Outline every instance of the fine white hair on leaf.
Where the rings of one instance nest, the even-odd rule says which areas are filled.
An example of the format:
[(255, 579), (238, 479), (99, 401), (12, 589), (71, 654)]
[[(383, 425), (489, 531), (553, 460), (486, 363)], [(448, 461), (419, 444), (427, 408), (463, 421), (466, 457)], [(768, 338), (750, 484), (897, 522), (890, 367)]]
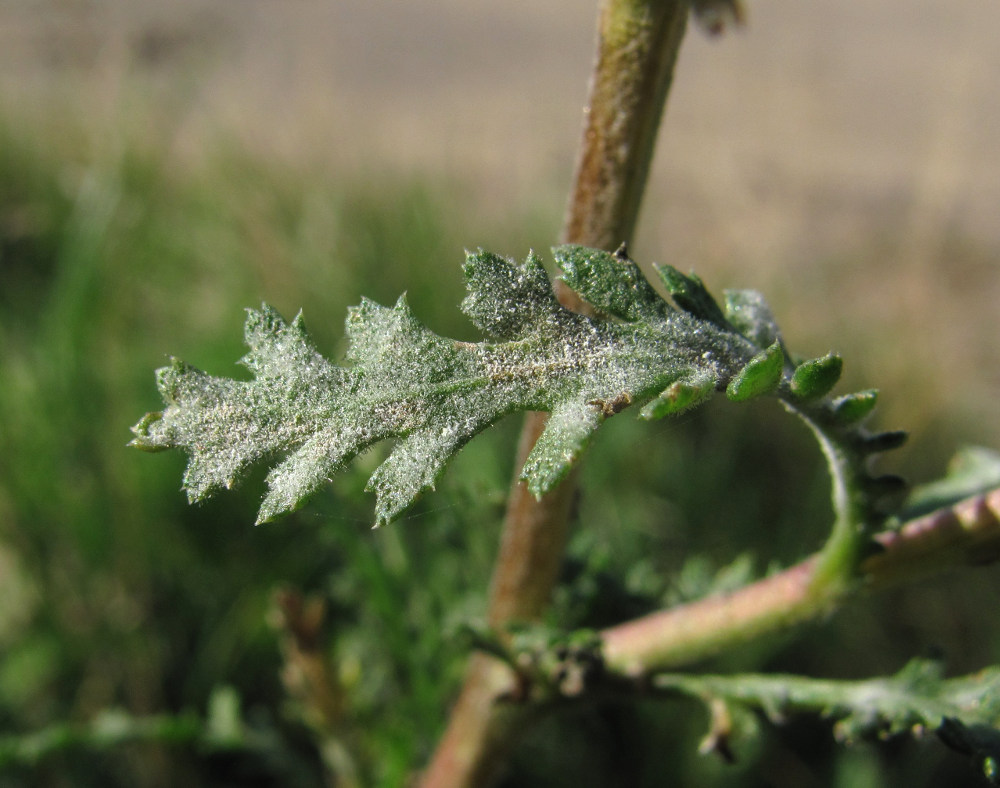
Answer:
[(505, 415), (518, 410), (547, 410), (554, 416), (523, 470), (532, 492), (539, 496), (554, 486), (583, 453), (592, 433), (606, 418), (636, 403), (641, 407), (660, 395), (655, 414), (669, 412), (667, 397), (687, 396), (687, 407), (722, 389), (762, 350), (752, 339), (776, 334), (765, 304), (744, 295), (740, 326), (731, 325), (697, 278), (660, 270), (677, 304), (660, 295), (627, 256), (565, 245), (553, 250), (567, 283), (603, 315), (597, 319), (570, 312), (558, 304), (540, 259), (531, 252), (522, 264), (485, 251), (468, 253), (463, 268), (469, 292), (461, 308), (489, 340), (481, 343), (459, 342), (437, 335), (419, 322), (403, 295), (391, 308), (366, 299), (349, 311), (346, 324), (349, 346), (343, 367), (330, 362), (311, 343), (301, 313), (288, 323), (268, 305), (248, 310), (244, 333), (248, 351), (242, 360), (254, 379), (244, 382), (215, 377), (177, 360), (156, 373), (165, 410), (145, 416), (134, 428), (133, 446), (153, 451), (177, 447), (190, 455), (183, 484), (191, 500), (200, 500), (237, 483), (255, 462), (272, 463), (258, 521), (269, 521), (299, 507), (322, 483), (375, 442), (395, 438), (398, 444), (369, 480), (368, 489), (375, 492), (377, 525), (394, 520), (424, 491), (432, 488), (449, 460), (475, 435)]

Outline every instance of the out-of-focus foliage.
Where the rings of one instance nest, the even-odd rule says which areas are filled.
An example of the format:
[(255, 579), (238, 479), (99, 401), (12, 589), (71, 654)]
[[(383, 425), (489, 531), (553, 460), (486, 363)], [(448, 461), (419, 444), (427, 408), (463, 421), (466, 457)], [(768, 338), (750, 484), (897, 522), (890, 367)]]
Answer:
[[(373, 532), (364, 482), (386, 454), (363, 455), (304, 511), (275, 526), (252, 527), (264, 478), (252, 476), (240, 491), (192, 508), (179, 490), (182, 456), (141, 457), (125, 448), (135, 416), (158, 405), (148, 372), (173, 352), (225, 373), (241, 351), (235, 331), (246, 304), (266, 300), (287, 314), (303, 307), (319, 347), (337, 348), (341, 317), (362, 295), (388, 303), (404, 290), (413, 309), (438, 333), (472, 340), (477, 334), (453, 307), (463, 296), (453, 251), (477, 245), (512, 252), (549, 245), (560, 217), (530, 204), (503, 225), (479, 226), (469, 185), (384, 177), (347, 183), (226, 152), (194, 167), (173, 160), (156, 145), (121, 144), (114, 154), (95, 154), (85, 139), (41, 133), (28, 124), (0, 125), (0, 720), (0, 736), (30, 735), (66, 723), (85, 727), (109, 712), (213, 719), (209, 701), (225, 685), (239, 698), (242, 722), (267, 748), (210, 752), (184, 743), (130, 743), (109, 750), (63, 749), (0, 774), (4, 786), (319, 785), (320, 761), (306, 729), (286, 703), (278, 638), (269, 623), (272, 593), (285, 584), (323, 596), (330, 610), (325, 648), (336, 670), (359, 764), (374, 785), (402, 785), (434, 745), (466, 658), (455, 625), (481, 614), (514, 452), (516, 419), (469, 444), (430, 494), (394, 527)], [(599, 626), (766, 571), (765, 560), (787, 562), (817, 547), (828, 525), (828, 491), (822, 460), (805, 430), (767, 401), (736, 408), (712, 401), (697, 411), (652, 426), (615, 418), (595, 437), (584, 467), (578, 522), (552, 616), (559, 627)], [(799, 785), (803, 768), (819, 784), (928, 786), (966, 781), (972, 768), (961, 759), (918, 744), (844, 751), (829, 746), (829, 730), (804, 725), (773, 730), (733, 768), (695, 754), (704, 726), (696, 707), (652, 702), (626, 707), (612, 703), (572, 710), (541, 722), (515, 755), (510, 785), (607, 785), (612, 777), (642, 785)], [(788, 649), (775, 642), (748, 651), (723, 667), (856, 677), (890, 672), (927, 645), (941, 645), (955, 670), (966, 671), (995, 660), (989, 600), (997, 585), (942, 584), (886, 599), (826, 625)], [(905, 395), (880, 377), (884, 398)]]
[[(367, 734), (366, 746), (384, 753), (377, 766), (392, 784), (429, 748), (458, 668), (446, 628), (426, 624), (480, 608), (493, 531), (509, 474), (510, 435), (471, 453), (467, 472), (438, 499), (417, 508), (398, 534), (372, 537), (362, 496), (365, 459), (303, 517), (290, 519), (278, 529), (251, 529), (260, 481), (222, 503), (190, 508), (179, 490), (180, 459), (163, 456), (136, 464), (126, 424), (157, 403), (147, 370), (176, 349), (223, 368), (236, 356), (238, 338), (219, 328), (241, 318), (244, 303), (266, 296), (276, 304), (302, 304), (314, 314), (340, 315), (364, 293), (387, 299), (405, 288), (424, 311), (438, 298), (460, 299), (462, 284), (426, 266), (465, 243), (453, 199), (443, 186), (397, 181), (384, 191), (362, 183), (335, 186), (305, 174), (269, 169), (235, 153), (221, 154), (210, 169), (183, 170), (164, 156), (126, 147), (116, 159), (96, 159), (77, 139), (51, 151), (26, 128), (3, 126), (0, 164), (0, 599), (0, 733), (29, 733), (56, 723), (88, 721), (105, 708), (122, 708), (133, 714), (202, 712), (217, 684), (235, 686), (251, 725), (285, 729), (290, 762), (317, 763), (301, 729), (285, 719), (277, 639), (268, 621), (272, 593), (284, 583), (319, 592), (333, 599), (336, 656), (349, 680), (359, 722), (387, 709), (386, 724)], [(185, 779), (219, 780), (241, 768), (287, 778), (284, 764), (202, 762), (191, 750), (138, 751), (133, 746), (74, 764), (79, 753), (51, 757), (24, 773), (2, 776), (15, 784), (176, 784)], [(471, 329), (448, 316), (438, 326), (459, 336)]]

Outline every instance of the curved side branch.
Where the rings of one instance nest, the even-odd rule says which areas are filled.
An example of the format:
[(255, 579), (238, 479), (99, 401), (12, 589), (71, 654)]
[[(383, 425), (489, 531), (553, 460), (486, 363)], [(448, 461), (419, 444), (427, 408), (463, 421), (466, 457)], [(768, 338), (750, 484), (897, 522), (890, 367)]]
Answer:
[[(690, 664), (763, 635), (779, 632), (801, 623), (827, 615), (845, 602), (849, 595), (838, 591), (823, 592), (828, 586), (812, 583), (818, 563), (816, 554), (790, 568), (732, 593), (684, 605), (603, 630), (603, 653), (607, 667), (614, 673), (637, 676)], [(860, 567), (862, 582), (854, 587), (853, 594), (886, 589), (961, 566), (977, 566), (1000, 560), (1000, 487), (907, 523), (898, 531), (882, 533), (875, 540), (884, 549), (863, 561)]]

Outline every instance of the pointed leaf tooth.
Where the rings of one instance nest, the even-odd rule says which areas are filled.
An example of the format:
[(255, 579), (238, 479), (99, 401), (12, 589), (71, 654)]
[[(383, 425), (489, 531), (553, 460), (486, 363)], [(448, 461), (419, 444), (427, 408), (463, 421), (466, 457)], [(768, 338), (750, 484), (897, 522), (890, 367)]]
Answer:
[(199, 502), (224, 489), (231, 489), (239, 475), (249, 463), (241, 462), (238, 456), (231, 455), (222, 457), (204, 451), (192, 454), (184, 474), (182, 487), (191, 503)]
[(476, 253), (468, 253), (464, 268), (468, 293), (460, 307), (479, 329), (494, 339), (516, 339), (531, 325), (559, 313), (560, 308), (553, 294), (550, 281), (538, 257), (531, 251), (523, 265), (518, 265), (515, 261), (481, 250)]
[(845, 395), (834, 400), (831, 404), (831, 414), (834, 420), (843, 426), (847, 426), (858, 423), (869, 416), (877, 404), (878, 390), (874, 389), (869, 389), (851, 394)]
[(404, 295), (400, 296), (394, 307), (387, 307), (369, 299), (363, 297), (359, 305), (349, 308), (346, 326), (346, 331), (349, 342), (347, 358), (357, 365), (373, 365), (379, 363), (382, 356), (391, 351), (399, 336), (405, 332), (404, 323), (409, 314), (409, 309)]
[(879, 432), (861, 436), (855, 442), (855, 447), (861, 454), (874, 454), (892, 450), (899, 448), (905, 444), (908, 438), (908, 432), (901, 430)]
[(727, 397), (734, 402), (745, 401), (769, 393), (777, 387), (782, 378), (784, 363), (784, 352), (779, 341), (777, 341), (753, 357), (730, 381), (726, 390)]
[(284, 357), (285, 353), (269, 353), (276, 345), (281, 343), (280, 335), (288, 329), (288, 325), (276, 310), (264, 303), (259, 310), (247, 308), (244, 326), (244, 343), (250, 351), (238, 361), (256, 376), (264, 376), (268, 374), (269, 363), (273, 363), (273, 359)]
[(604, 410), (596, 405), (574, 401), (559, 405), (553, 410), (542, 434), (536, 442), (525, 463), (519, 477), (527, 483), (529, 492), (538, 498), (556, 487), (568, 474), (573, 464), (581, 455), (587, 446), (594, 431), (598, 428), (605, 418)]
[(383, 436), (374, 434), (352, 419), (348, 424), (329, 425), (312, 436), (268, 473), (266, 481), (268, 489), (258, 514), (257, 525), (271, 521), (282, 515), (297, 509), (316, 491), (320, 485), (364, 449), (377, 441)]
[(376, 469), (366, 486), (366, 490), (375, 492), (377, 497), (375, 511), (377, 528), (394, 520), (424, 492), (433, 489), (447, 462), (474, 434), (483, 428), (485, 424), (469, 422), (465, 424), (436, 422), (423, 429), (412, 433), (399, 442), (385, 461)]
[(809, 360), (804, 362), (798, 366), (792, 376), (790, 383), (791, 392), (798, 400), (812, 400), (826, 395), (837, 383), (841, 375), (843, 367), (843, 360), (838, 354), (831, 353), (823, 357)]
[(154, 426), (163, 419), (163, 413), (158, 411), (145, 414), (131, 429), (135, 436), (127, 445), (145, 451), (153, 453), (167, 450), (170, 446), (159, 436), (154, 434), (155, 430)]
[(709, 375), (692, 375), (675, 381), (644, 407), (640, 413), (641, 417), (648, 420), (659, 419), (669, 415), (674, 415), (695, 407), (708, 400), (714, 392), (716, 387), (716, 380)]
[(648, 282), (637, 265), (622, 251), (612, 253), (576, 245), (564, 245), (552, 248), (553, 254), (557, 263), (563, 272), (562, 280), (589, 303), (605, 313), (633, 323), (641, 319), (661, 321), (670, 307)]
[(303, 316), (301, 310), (291, 323), (286, 323), (278, 312), (265, 303), (260, 310), (248, 309), (244, 330), (245, 341), (250, 351), (239, 361), (259, 379), (269, 378), (287, 381), (308, 381), (313, 385), (335, 385), (344, 372), (327, 361), (314, 347), (305, 328)]
[(470, 363), (470, 354), (460, 352), (454, 342), (444, 339), (428, 329), (413, 314), (405, 298), (401, 297), (393, 307), (387, 308), (366, 300), (352, 311), (349, 318), (350, 344), (347, 355), (354, 365), (353, 373), (358, 384), (373, 392), (380, 391), (379, 398), (384, 399), (403, 389), (413, 392), (441, 378), (459, 374), (460, 368)]
[(260, 309), (246, 309), (247, 314), (244, 325), (244, 342), (252, 352), (262, 345), (271, 342), (289, 328), (283, 317), (272, 307), (263, 302)]
[(163, 367), (156, 370), (156, 383), (158, 391), (168, 406), (177, 404), (189, 387), (185, 385), (187, 379), (191, 376), (205, 375), (192, 366), (175, 357), (171, 357), (169, 366)]
[(656, 265), (655, 269), (678, 307), (696, 317), (713, 322), (721, 326), (726, 326), (727, 322), (723, 313), (718, 304), (705, 287), (701, 279), (693, 273), (688, 277), (675, 268), (669, 265)]

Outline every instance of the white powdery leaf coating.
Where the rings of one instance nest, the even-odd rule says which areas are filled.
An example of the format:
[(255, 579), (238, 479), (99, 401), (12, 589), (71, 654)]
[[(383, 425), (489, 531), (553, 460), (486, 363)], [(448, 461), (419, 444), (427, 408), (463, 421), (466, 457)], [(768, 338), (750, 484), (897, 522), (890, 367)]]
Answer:
[(752, 290), (724, 290), (726, 317), (733, 326), (760, 348), (766, 348), (780, 338), (780, 332), (777, 323), (769, 306), (759, 292)]
[(298, 507), (319, 486), (369, 445), (393, 437), (399, 441), (367, 486), (377, 494), (376, 525), (393, 520), (425, 490), (432, 488), (448, 460), (472, 437), (503, 416), (517, 410), (548, 410), (554, 415), (523, 470), (533, 494), (542, 495), (562, 479), (602, 421), (627, 406), (649, 400), (674, 381), (696, 374), (724, 385), (758, 350), (747, 340), (720, 326), (669, 307), (643, 279), (636, 266), (604, 253), (584, 253), (569, 247), (573, 282), (584, 296), (608, 307), (620, 320), (597, 320), (567, 311), (555, 299), (546, 273), (533, 253), (523, 264), (484, 252), (469, 254), (464, 269), (470, 291), (462, 309), (495, 342), (466, 344), (439, 336), (419, 323), (402, 296), (392, 308), (366, 300), (348, 312), (349, 368), (332, 365), (313, 348), (300, 315), (288, 324), (270, 307), (249, 311), (244, 332), (249, 351), (241, 362), (255, 375), (248, 383), (213, 377), (178, 361), (158, 372), (160, 389), (167, 407), (162, 413), (148, 415), (134, 427), (134, 445), (150, 450), (180, 447), (191, 456), (183, 484), (193, 502), (234, 484), (254, 461), (275, 459), (258, 521), (267, 521)]
[(468, 254), (464, 270), (470, 292), (462, 304), (462, 309), (485, 335), (495, 339), (513, 339), (523, 335), (540, 324), (557, 320), (563, 311), (553, 295), (548, 278), (537, 256), (531, 251), (523, 265), (491, 253), (481, 251), (475, 254)]

